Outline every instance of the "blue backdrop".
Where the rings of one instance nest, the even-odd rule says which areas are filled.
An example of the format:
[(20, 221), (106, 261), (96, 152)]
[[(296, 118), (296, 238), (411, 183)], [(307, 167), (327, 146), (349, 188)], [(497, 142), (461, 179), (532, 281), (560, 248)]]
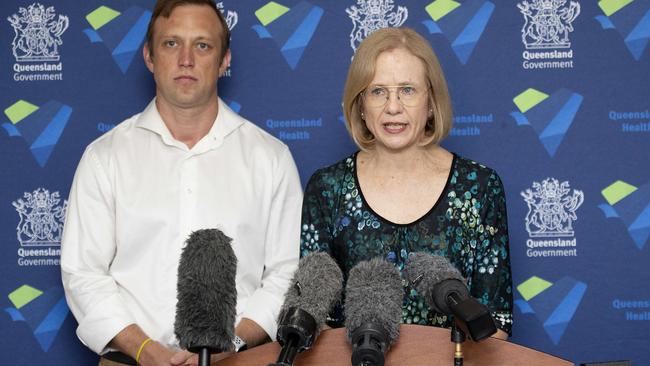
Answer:
[[(512, 341), (578, 362), (629, 359), (636, 365), (650, 364), (650, 313), (650, 177), (648, 143), (650, 135), (650, 50), (650, 0), (603, 0), (437, 1), (389, 0), (307, 1), (225, 0), (220, 3), (232, 29), (233, 65), (220, 83), (220, 95), (239, 113), (289, 144), (304, 184), (315, 169), (335, 162), (355, 150), (342, 121), (341, 100), (344, 81), (355, 46), (374, 28), (403, 25), (412, 27), (429, 40), (442, 62), (453, 99), (456, 126), (444, 147), (492, 167), (500, 173), (507, 191), (515, 301), (515, 323)], [(0, 5), (0, 125), (0, 216), (0, 293), (2, 341), (1, 365), (91, 365), (98, 359), (75, 338), (76, 323), (64, 302), (58, 266), (61, 230), (73, 174), (85, 146), (119, 122), (143, 109), (153, 96), (153, 81), (141, 58), (141, 47), (153, 0), (46, 0), (42, 1), (4, 0)]]

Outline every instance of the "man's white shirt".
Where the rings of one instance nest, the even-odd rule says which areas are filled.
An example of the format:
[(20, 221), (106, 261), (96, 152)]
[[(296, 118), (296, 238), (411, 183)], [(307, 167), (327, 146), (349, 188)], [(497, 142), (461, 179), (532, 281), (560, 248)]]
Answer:
[(198, 229), (217, 228), (233, 239), (232, 245), (238, 260), (236, 277), (237, 293), (237, 323), (243, 317), (253, 320), (273, 339), (276, 333), (276, 321), (285, 293), (298, 262), (302, 192), (296, 166), (286, 145), (236, 114), (220, 100), (218, 115), (210, 131), (191, 149), (173, 138), (158, 112), (154, 99), (143, 112), (126, 120), (88, 146), (79, 164), (70, 193), (69, 206), (62, 242), (61, 263), (63, 283), (69, 307), (79, 323), (77, 334), (84, 344), (97, 353), (106, 353), (108, 342), (129, 324), (137, 324), (152, 338), (170, 347), (179, 347), (173, 330), (176, 302), (177, 269), (183, 245), (191, 232)]

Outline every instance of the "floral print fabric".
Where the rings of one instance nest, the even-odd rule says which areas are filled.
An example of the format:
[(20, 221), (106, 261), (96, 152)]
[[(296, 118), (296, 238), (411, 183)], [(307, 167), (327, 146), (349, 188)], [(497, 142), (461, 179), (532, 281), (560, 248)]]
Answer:
[[(359, 262), (379, 256), (394, 264), (402, 272), (410, 253), (422, 251), (446, 257), (458, 268), (466, 279), (471, 295), (490, 309), (498, 327), (511, 335), (512, 317), (512, 282), (511, 278), (505, 195), (502, 183), (495, 171), (470, 160), (454, 155), (452, 167), (443, 192), (429, 212), (411, 224), (398, 224), (390, 222), (374, 212), (365, 200), (359, 186), (356, 170), (356, 153), (334, 165), (316, 171), (306, 186), (302, 212), (301, 257), (313, 251), (324, 251), (329, 253), (341, 267), (346, 279), (350, 269)], [(402, 323), (451, 327), (452, 319), (444, 314), (439, 314), (430, 310), (425, 301), (405, 280)], [(332, 326), (343, 326), (343, 306), (339, 303), (327, 321)]]

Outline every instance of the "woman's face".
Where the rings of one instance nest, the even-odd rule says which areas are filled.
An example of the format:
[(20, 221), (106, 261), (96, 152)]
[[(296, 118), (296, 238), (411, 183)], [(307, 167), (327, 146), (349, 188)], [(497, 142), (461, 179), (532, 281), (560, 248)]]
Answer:
[(424, 135), (425, 127), (427, 119), (430, 114), (428, 103), (428, 84), (425, 75), (425, 67), (421, 60), (405, 49), (399, 48), (383, 52), (379, 55), (376, 61), (374, 77), (362, 96), (362, 106), (363, 118), (367, 127), (376, 138), (376, 149), (383, 149), (395, 152), (415, 147)]

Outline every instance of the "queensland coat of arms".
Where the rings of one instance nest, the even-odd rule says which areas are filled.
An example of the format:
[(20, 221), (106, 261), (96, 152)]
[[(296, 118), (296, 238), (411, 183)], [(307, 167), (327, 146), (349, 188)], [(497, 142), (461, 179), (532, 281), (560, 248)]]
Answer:
[(67, 16), (58, 15), (56, 19), (55, 9), (51, 6), (46, 9), (41, 3), (34, 3), (26, 8), (20, 7), (19, 11), (20, 17), (17, 13), (7, 18), (14, 30), (15, 36), (12, 43), (14, 56), (17, 61), (59, 61), (58, 47), (63, 43), (61, 37), (69, 25), (69, 20)]
[(235, 11), (227, 10), (227, 12), (224, 8), (223, 2), (220, 2), (216, 3), (217, 8), (218, 8), (224, 16), (227, 26), (231, 32), (238, 22), (238, 13)]
[(576, 210), (581, 206), (584, 200), (584, 195), (582, 191), (574, 189), (572, 193), (567, 181), (560, 183), (556, 178), (546, 178), (541, 184), (537, 182), (533, 182), (532, 189), (527, 189), (521, 194), (528, 206), (529, 211), (526, 216), (526, 229), (531, 237), (571, 237), (575, 235), (572, 227), (573, 221), (577, 220)]
[(526, 0), (516, 5), (525, 18), (525, 23), (522, 29), (522, 40), (527, 49), (569, 48), (571, 44), (569, 40), (569, 33), (574, 31), (572, 24), (580, 13), (580, 4), (576, 1), (570, 1), (568, 5), (566, 0)]
[(22, 246), (49, 246), (60, 245), (61, 236), (62, 234), (67, 207), (67, 202), (65, 199), (62, 205), (59, 192), (50, 192), (43, 188), (39, 188), (31, 192), (25, 192), (23, 197), (11, 203), (19, 214), (20, 219), (17, 229), (17, 237)]
[(402, 26), (408, 17), (408, 9), (403, 6), (398, 6), (396, 11), (393, 10), (395, 6), (393, 0), (357, 0), (357, 4), (346, 9), (347, 14), (351, 19), (353, 23), (353, 28), (350, 35), (350, 44), (355, 53), (360, 43), (368, 36), (375, 31), (382, 28)]

